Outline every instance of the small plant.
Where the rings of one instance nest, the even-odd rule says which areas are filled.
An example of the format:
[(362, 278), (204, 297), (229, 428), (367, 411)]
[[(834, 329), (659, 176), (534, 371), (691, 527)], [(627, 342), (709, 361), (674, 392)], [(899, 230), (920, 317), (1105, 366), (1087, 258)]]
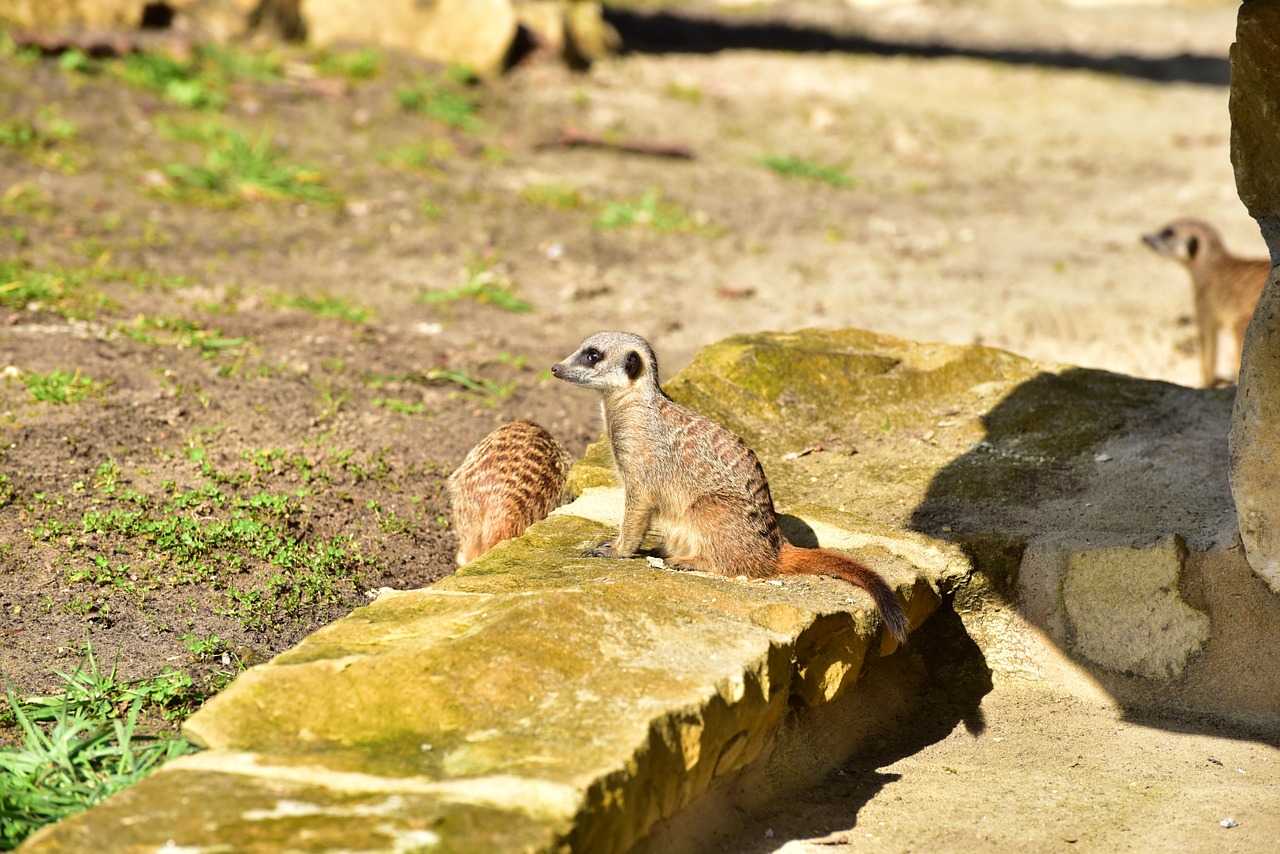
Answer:
[(226, 202), (257, 199), (285, 199), (326, 203), (334, 202), (334, 193), (324, 185), (323, 176), (312, 168), (280, 162), (280, 151), (272, 146), (269, 135), (264, 133), (252, 144), (236, 132), (226, 130), (207, 152), (203, 166), (171, 164), (164, 167), (163, 172), (170, 182), (169, 191), (176, 196)]
[(464, 371), (451, 369), (439, 368), (427, 371), (424, 377), (428, 383), (448, 383), (455, 384), (469, 391), (497, 397), (508, 397), (515, 391), (516, 383), (501, 384), (484, 377), (474, 377)]
[(65, 149), (67, 143), (74, 141), (78, 133), (78, 127), (74, 122), (61, 117), (56, 109), (47, 108), (40, 110), (35, 120), (17, 119), (0, 124), (0, 145), (13, 150), (37, 165), (67, 173), (77, 172), (79, 164)]
[(521, 198), (531, 204), (549, 209), (565, 211), (581, 209), (585, 204), (581, 193), (575, 188), (561, 184), (545, 184), (527, 187), (520, 192)]
[(195, 109), (219, 109), (226, 103), (226, 96), (219, 82), (202, 74), (197, 62), (190, 60), (181, 60), (157, 53), (135, 53), (126, 57), (119, 72), (121, 78), (129, 84), (162, 93), (167, 99), (180, 106)]
[(241, 337), (235, 338), (225, 337), (219, 329), (206, 329), (196, 322), (174, 317), (140, 316), (130, 325), (121, 327), (121, 331), (134, 340), (149, 344), (165, 344), (178, 347), (199, 349), (205, 358), (212, 359), (218, 354), (244, 345), (249, 340)]
[(379, 156), (380, 161), (397, 168), (418, 170), (424, 172), (433, 179), (442, 179), (446, 176), (440, 164), (456, 156), (456, 152), (452, 144), (446, 139), (437, 139), (430, 142), (417, 143), (398, 147)]
[(78, 371), (70, 375), (58, 367), (49, 374), (27, 373), (22, 376), (22, 380), (30, 396), (36, 400), (56, 404), (69, 404), (78, 402), (97, 392), (101, 391), (103, 386)]
[(320, 317), (335, 318), (358, 324), (364, 324), (373, 317), (373, 311), (343, 298), (329, 295), (320, 297), (281, 295), (273, 297), (273, 302), (278, 306), (306, 311)]
[(214, 45), (200, 45), (186, 58), (175, 58), (159, 53), (134, 53), (112, 66), (120, 77), (129, 84), (161, 93), (168, 100), (182, 107), (193, 109), (221, 109), (227, 102), (227, 86), (230, 81), (241, 79), (261, 82), (279, 79), (282, 65), (273, 55), (234, 50)]
[(660, 192), (651, 189), (639, 201), (610, 201), (605, 203), (595, 222), (596, 227), (610, 229), (641, 226), (662, 232), (689, 232), (705, 228), (708, 224), (701, 218), (690, 215), (682, 205), (663, 201)]
[(532, 305), (519, 299), (515, 294), (515, 286), (507, 276), (494, 269), (494, 261), (486, 259), (467, 264), (466, 281), (458, 287), (440, 291), (428, 291), (419, 298), (426, 303), (451, 302), (463, 299), (474, 299), (477, 303), (490, 305), (517, 313), (530, 313), (535, 310)]
[(197, 660), (203, 660), (217, 658), (230, 652), (230, 646), (226, 641), (216, 635), (211, 635), (204, 639), (190, 633), (181, 634), (180, 639)]
[(58, 673), (68, 684), (62, 697), (30, 697), (19, 699), (10, 685), (5, 693), (11, 715), (22, 736), (22, 744), (0, 751), (0, 849), (12, 849), (35, 830), (90, 807), (139, 780), (169, 760), (193, 749), (186, 741), (177, 736), (145, 734), (138, 726), (139, 713), (151, 702), (160, 679), (148, 685), (117, 681), (114, 666), (109, 674), (100, 673), (89, 649), (81, 666), (73, 674)]
[(761, 162), (773, 172), (784, 177), (806, 180), (827, 184), (836, 187), (851, 187), (853, 182), (844, 168), (829, 166), (799, 157), (771, 155), (762, 158)]
[(345, 77), (354, 81), (368, 80), (374, 77), (381, 71), (383, 59), (379, 50), (373, 46), (357, 50), (324, 57), (318, 62), (318, 68), (322, 74)]
[(372, 401), (373, 406), (384, 408), (400, 414), (411, 415), (423, 414), (427, 408), (423, 401), (411, 402), (396, 398), (384, 397), (375, 397)]
[(416, 112), (448, 126), (462, 130), (474, 132), (483, 129), (483, 124), (477, 117), (478, 108), (475, 102), (466, 96), (442, 87), (432, 81), (421, 81), (415, 85), (398, 87), (396, 94), (401, 109), (407, 112)]

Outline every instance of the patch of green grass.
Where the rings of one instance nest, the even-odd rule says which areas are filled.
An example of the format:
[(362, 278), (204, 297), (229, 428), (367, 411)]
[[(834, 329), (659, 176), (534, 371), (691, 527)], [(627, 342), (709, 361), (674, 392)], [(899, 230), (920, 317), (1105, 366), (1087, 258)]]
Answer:
[(320, 317), (341, 319), (356, 324), (365, 324), (374, 317), (372, 309), (364, 307), (344, 298), (330, 295), (315, 297), (304, 295), (280, 295), (272, 296), (272, 302), (278, 306), (306, 311)]
[(323, 74), (331, 76), (341, 76), (353, 81), (369, 80), (377, 76), (383, 68), (383, 58), (381, 52), (375, 47), (366, 47), (361, 49), (323, 56), (317, 64), (318, 70)]
[(663, 94), (669, 98), (695, 104), (700, 103), (704, 96), (702, 89), (695, 84), (684, 83), (673, 80), (664, 87)]
[(52, 372), (45, 374), (31, 372), (23, 374), (21, 378), (29, 395), (35, 400), (55, 404), (70, 404), (79, 402), (103, 390), (104, 384), (82, 375), (79, 370), (69, 374), (58, 367)]
[(179, 58), (160, 53), (135, 53), (107, 66), (128, 84), (160, 93), (168, 100), (182, 107), (193, 109), (221, 109), (227, 102), (227, 85), (236, 79), (262, 82), (278, 79), (281, 74), (281, 62), (273, 55), (233, 49), (210, 44), (197, 46), (190, 56)]
[(175, 197), (218, 204), (234, 204), (244, 200), (262, 199), (293, 200), (327, 204), (337, 201), (334, 192), (325, 185), (323, 175), (316, 170), (305, 166), (282, 162), (282, 152), (272, 145), (269, 135), (264, 133), (252, 144), (237, 132), (227, 130), (216, 136), (207, 150), (203, 165), (169, 164), (162, 168), (169, 183), (161, 190)]
[[(32, 539), (59, 552), (66, 580), (72, 597), (58, 606), (68, 613), (105, 614), (119, 606), (119, 595), (138, 605), (156, 588), (198, 585), (214, 594), (215, 613), (235, 618), (246, 630), (269, 633), (334, 614), (334, 609), (361, 603), (362, 571), (375, 564), (351, 534), (313, 532), (312, 496), (320, 491), (340, 493), (352, 484), (386, 479), (391, 471), (381, 450), (367, 455), (335, 450), (319, 458), (273, 448), (242, 453), (243, 464), (228, 470), (214, 467), (206, 448), (193, 437), (185, 455), (194, 468), (194, 482), (181, 485), (169, 480), (144, 490), (131, 485), (148, 481), (109, 458), (73, 489), (81, 497), (33, 495), (25, 510), (33, 518)], [(65, 506), (74, 499), (76, 511)]]
[(33, 269), (21, 262), (0, 261), (0, 306), (13, 310), (40, 308), (51, 310), (66, 317), (88, 319), (115, 308), (114, 303), (101, 291), (90, 286), (95, 277), (107, 277), (105, 271), (90, 269), (65, 269), (61, 268)]
[(564, 184), (544, 184), (530, 186), (523, 189), (519, 195), (524, 201), (537, 206), (554, 210), (566, 211), (582, 209), (585, 205), (585, 200), (578, 189)]
[(378, 155), (381, 161), (395, 168), (416, 170), (425, 173), (433, 179), (443, 179), (446, 175), (440, 164), (456, 156), (456, 148), (446, 139), (436, 139), (431, 141), (402, 146)]
[(514, 392), (516, 386), (515, 382), (503, 384), (484, 377), (474, 376), (466, 371), (442, 368), (425, 371), (424, 378), (429, 383), (444, 383), (455, 384), (468, 391), (490, 396), (503, 398), (508, 397)]
[(165, 344), (184, 349), (199, 349), (205, 358), (212, 358), (221, 352), (240, 347), (250, 340), (242, 337), (225, 337), (219, 329), (205, 329), (197, 322), (176, 317), (142, 316), (120, 330), (134, 340), (149, 344)]
[(535, 307), (515, 296), (515, 284), (504, 274), (494, 269), (492, 260), (483, 260), (468, 264), (464, 283), (454, 288), (423, 293), (420, 298), (423, 302), (432, 303), (452, 302), (464, 299), (472, 299), (483, 305), (490, 305), (516, 313), (532, 313)]
[(418, 415), (425, 413), (426, 405), (423, 401), (411, 402), (391, 397), (375, 397), (372, 401), (373, 406), (384, 408), (396, 413), (408, 415)]
[[(463, 391), (484, 399), (505, 398), (513, 394), (517, 386), (515, 382), (501, 383), (463, 369), (441, 368), (434, 368), (421, 373), (406, 375), (376, 375), (366, 377), (366, 381), (376, 389), (380, 389), (389, 383), (415, 382), (429, 385), (444, 384), (457, 386)], [(375, 404), (395, 408), (386, 402), (388, 398), (382, 397), (375, 400)], [(378, 399), (385, 402), (378, 404)]]
[(661, 232), (706, 232), (712, 230), (705, 218), (689, 214), (685, 207), (677, 203), (664, 201), (659, 190), (650, 190), (639, 201), (612, 200), (605, 203), (595, 221), (596, 227), (607, 230), (634, 227), (642, 227)]
[(170, 101), (182, 107), (197, 109), (220, 109), (226, 102), (225, 88), (217, 79), (202, 74), (197, 62), (192, 60), (176, 59), (159, 53), (135, 53), (125, 57), (117, 73), (128, 84), (161, 93)]
[(75, 140), (78, 134), (78, 126), (72, 121), (62, 117), (56, 108), (42, 108), (34, 119), (14, 119), (0, 124), (0, 146), (13, 150), (36, 165), (66, 173), (73, 173), (79, 169), (80, 162), (66, 150), (66, 144)]
[(761, 163), (776, 174), (784, 177), (828, 184), (835, 187), (849, 187), (853, 185), (853, 180), (847, 173), (846, 168), (827, 165), (803, 158), (792, 156), (770, 155), (762, 158)]
[(35, 830), (95, 805), (116, 792), (135, 783), (172, 758), (193, 751), (192, 746), (177, 735), (146, 733), (137, 722), (142, 709), (173, 696), (174, 680), (168, 675), (146, 682), (119, 682), (114, 666), (109, 674), (100, 673), (89, 649), (85, 661), (71, 674), (59, 673), (68, 684), (62, 697), (18, 697), (11, 685), (5, 693), (13, 723), (22, 733), (22, 744), (0, 750), (0, 849), (13, 849)]
[(483, 129), (483, 124), (478, 117), (479, 108), (476, 102), (467, 96), (430, 80), (423, 80), (411, 85), (399, 87), (396, 92), (397, 102), (403, 111), (418, 113), (448, 126), (466, 131), (475, 132)]

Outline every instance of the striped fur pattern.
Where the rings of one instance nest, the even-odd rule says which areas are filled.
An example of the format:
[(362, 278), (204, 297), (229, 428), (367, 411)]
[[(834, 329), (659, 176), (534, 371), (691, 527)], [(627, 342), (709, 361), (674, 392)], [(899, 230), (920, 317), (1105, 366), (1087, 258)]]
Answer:
[(458, 562), (460, 566), (475, 559), (501, 541), (522, 535), (529, 525), (546, 517), (549, 512), (562, 503), (571, 459), (567, 452), (548, 431), (530, 420), (516, 420), (499, 427), (474, 446), (448, 480), (452, 519), (459, 541)]
[(1143, 241), (1158, 253), (1181, 262), (1191, 275), (1203, 384), (1210, 387), (1217, 382), (1217, 345), (1221, 330), (1227, 330), (1234, 339), (1236, 372), (1242, 353), (1245, 334), (1271, 269), (1270, 260), (1238, 258), (1227, 250), (1217, 230), (1201, 220), (1185, 219), (1172, 222), (1158, 232), (1144, 235)]
[(782, 574), (824, 574), (838, 576), (868, 591), (893, 635), (903, 641), (909, 628), (903, 609), (889, 586), (874, 570), (842, 554), (825, 550), (797, 548), (787, 542), (780, 529), (766, 477), (756, 455), (741, 438), (721, 424), (675, 403), (659, 387), (657, 357), (645, 339), (629, 333), (601, 332), (586, 338), (575, 353), (551, 369), (557, 378), (600, 392), (604, 424), (625, 495), (624, 514), (617, 538), (587, 553), (604, 557), (634, 556), (651, 529), (662, 537), (662, 552), (671, 565), (735, 577), (765, 578)]

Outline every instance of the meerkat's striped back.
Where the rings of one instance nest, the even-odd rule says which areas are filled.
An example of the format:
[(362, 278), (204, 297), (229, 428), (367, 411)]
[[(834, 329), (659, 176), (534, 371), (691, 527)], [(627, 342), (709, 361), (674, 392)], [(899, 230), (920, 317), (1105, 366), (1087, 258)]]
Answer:
[(458, 563), (462, 565), (478, 557), (501, 541), (521, 535), (529, 525), (544, 518), (553, 509), (562, 503), (571, 460), (567, 452), (548, 431), (532, 421), (516, 420), (497, 428), (474, 446), (448, 480), (452, 519), (459, 540)]

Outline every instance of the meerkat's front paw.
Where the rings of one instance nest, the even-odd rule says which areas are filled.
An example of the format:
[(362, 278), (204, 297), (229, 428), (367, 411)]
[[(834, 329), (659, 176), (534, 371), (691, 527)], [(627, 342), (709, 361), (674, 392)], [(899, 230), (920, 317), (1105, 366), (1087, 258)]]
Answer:
[(587, 557), (616, 558), (620, 556), (614, 548), (611, 541), (605, 541), (594, 548), (584, 551), (582, 556)]

